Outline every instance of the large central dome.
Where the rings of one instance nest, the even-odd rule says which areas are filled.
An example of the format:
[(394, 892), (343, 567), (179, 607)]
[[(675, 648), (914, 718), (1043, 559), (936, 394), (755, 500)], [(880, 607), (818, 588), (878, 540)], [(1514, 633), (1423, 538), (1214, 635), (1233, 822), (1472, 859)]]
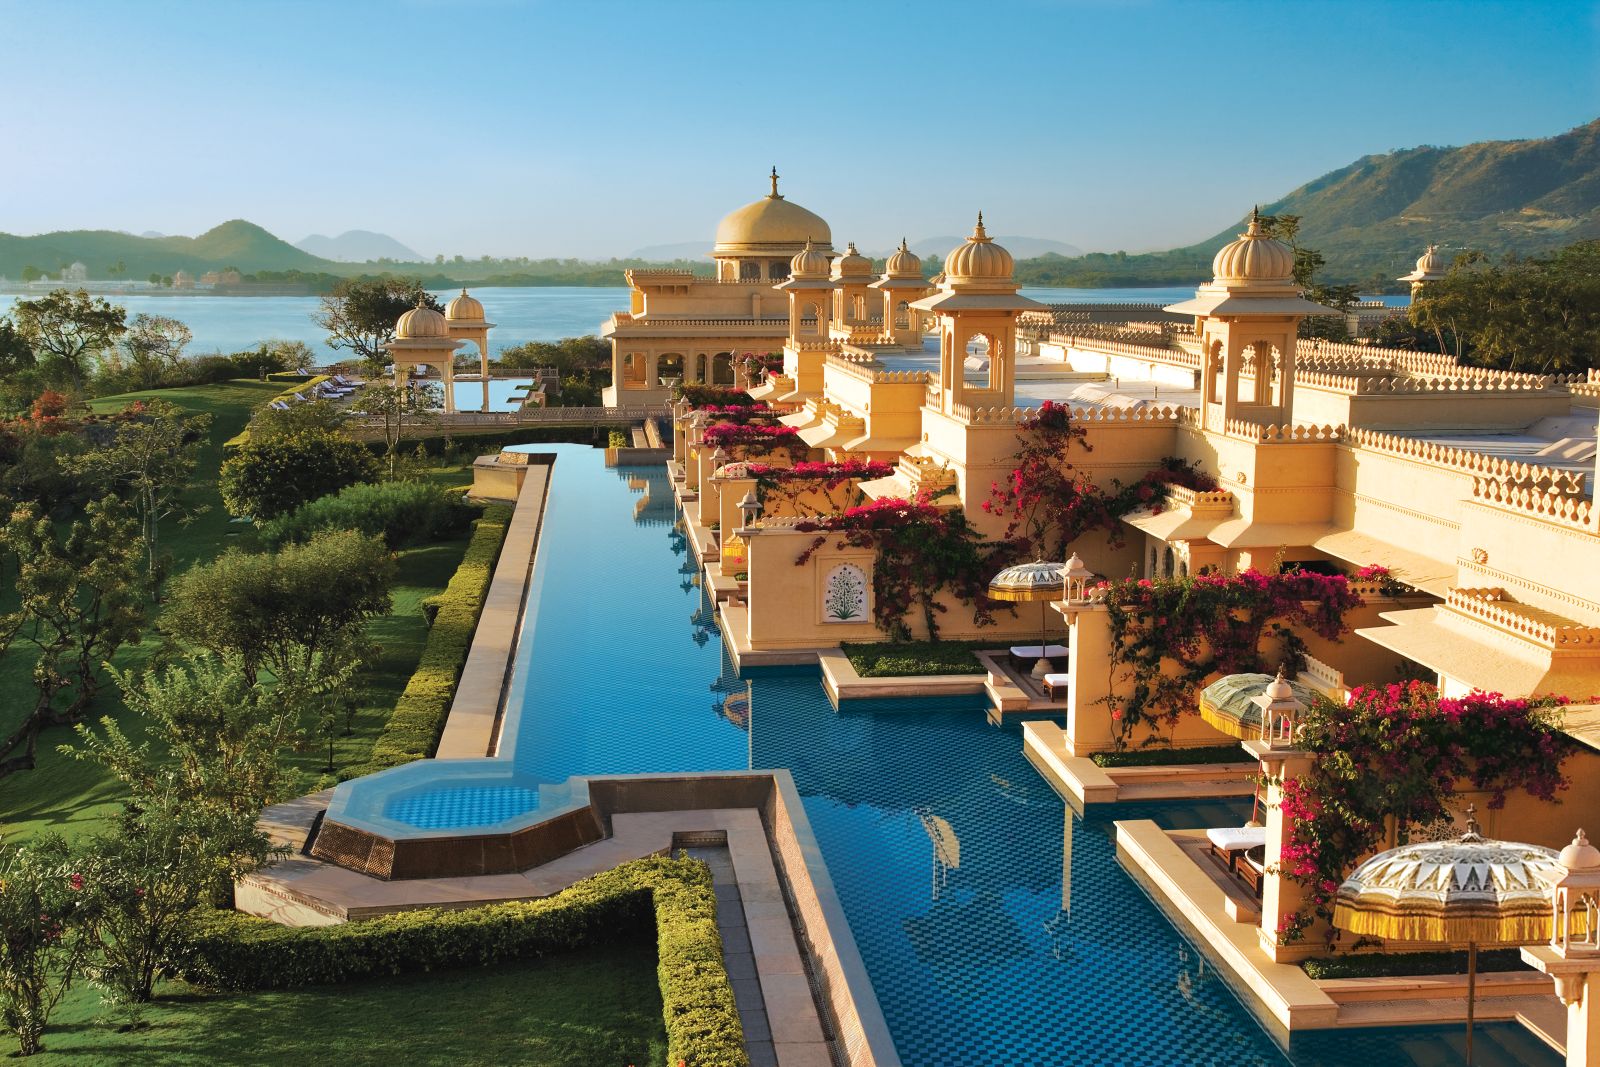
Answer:
[(832, 250), (830, 227), (820, 216), (787, 200), (777, 192), (777, 176), (775, 172), (771, 177), (772, 189), (768, 196), (739, 208), (725, 216), (718, 225), (713, 256), (775, 255), (792, 256), (803, 250), (809, 239), (814, 250), (825, 252)]

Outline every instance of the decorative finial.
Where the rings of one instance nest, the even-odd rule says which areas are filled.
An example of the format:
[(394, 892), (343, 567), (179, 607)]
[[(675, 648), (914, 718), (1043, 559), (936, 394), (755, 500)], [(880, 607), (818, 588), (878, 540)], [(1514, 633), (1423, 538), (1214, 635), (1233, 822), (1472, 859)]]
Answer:
[(907, 240), (903, 235), (900, 250), (903, 251), (908, 251)]
[(424, 307), (426, 303), (427, 296), (425, 292), (419, 292), (416, 301), (415, 308), (420, 309)]
[(1259, 205), (1253, 206), (1249, 224), (1247, 228), (1247, 235), (1256, 235), (1260, 233), (1261, 229), (1261, 218), (1259, 210)]
[(1475, 816), (1476, 808), (1475, 803), (1469, 803), (1467, 810), (1467, 820), (1465, 836), (1477, 837), (1481, 837), (1481, 830)]
[(467, 288), (464, 284), (461, 291), (461, 296), (467, 296), (468, 292)]
[(980, 210), (977, 215), (977, 222), (971, 239), (977, 241), (985, 241), (989, 240), (984, 227), (982, 211)]
[(769, 198), (782, 198), (778, 191), (778, 183), (779, 175), (774, 164), (771, 170), (770, 176), (771, 186), (771, 190)]

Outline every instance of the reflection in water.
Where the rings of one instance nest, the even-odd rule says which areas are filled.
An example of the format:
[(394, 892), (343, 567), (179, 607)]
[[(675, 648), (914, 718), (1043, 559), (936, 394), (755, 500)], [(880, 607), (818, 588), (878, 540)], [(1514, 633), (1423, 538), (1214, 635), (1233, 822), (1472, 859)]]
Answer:
[(916, 813), (932, 843), (933, 866), (931, 900), (938, 901), (947, 883), (949, 871), (960, 869), (960, 841), (949, 821), (933, 814), (928, 808), (918, 808)]

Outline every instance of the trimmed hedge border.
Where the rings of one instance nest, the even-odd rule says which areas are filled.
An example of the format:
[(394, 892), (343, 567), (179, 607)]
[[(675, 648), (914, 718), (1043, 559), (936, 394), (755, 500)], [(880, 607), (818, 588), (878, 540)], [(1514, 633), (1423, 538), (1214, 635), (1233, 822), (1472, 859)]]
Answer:
[[(1300, 965), (1308, 976), (1315, 980), (1442, 975), (1466, 975), (1468, 954), (1464, 951), (1441, 951), (1435, 952), (1373, 953), (1305, 959)], [(1519, 948), (1481, 950), (1478, 955), (1478, 972), (1484, 973), (1532, 970), (1521, 958)]]
[(200, 985), (235, 991), (284, 988), (333, 983), (442, 968), (480, 966), (655, 935), (669, 1062), (705, 1067), (748, 1067), (741, 1022), (723, 960), (723, 947), (716, 923), (716, 900), (708, 867), (688, 857), (650, 857), (623, 865), (580, 882), (550, 898), (489, 905), (463, 910), (417, 910), (324, 927), (289, 927), (233, 911), (212, 911), (200, 917), (183, 950), (179, 976)]
[[(330, 380), (330, 375), (322, 374), (305, 379), (299, 379), (299, 383), (287, 389), (265, 402), (264, 407), (279, 401), (287, 402), (292, 395)], [(224, 442), (223, 449), (239, 448), (251, 437), (248, 424), (238, 434)], [(269, 373), (268, 380), (274, 380), (274, 376)]]
[(970, 641), (948, 640), (897, 643), (891, 642), (841, 643), (841, 650), (862, 678), (930, 675), (982, 675), (985, 669), (975, 656), (976, 652), (996, 648), (997, 639)]
[(375, 744), (367, 762), (342, 769), (338, 777), (344, 780), (429, 757), (438, 744), (471, 643), (495, 566), (514, 511), (510, 505), (490, 505), (479, 518), (464, 557), (443, 592), (429, 599), (427, 610), (434, 611), (428, 636), (417, 666)]
[(1097, 766), (1111, 768), (1118, 767), (1200, 765), (1224, 764), (1250, 762), (1250, 758), (1237, 743), (1184, 747), (1171, 747), (1155, 746), (1118, 752), (1099, 752), (1091, 754), (1090, 758)]

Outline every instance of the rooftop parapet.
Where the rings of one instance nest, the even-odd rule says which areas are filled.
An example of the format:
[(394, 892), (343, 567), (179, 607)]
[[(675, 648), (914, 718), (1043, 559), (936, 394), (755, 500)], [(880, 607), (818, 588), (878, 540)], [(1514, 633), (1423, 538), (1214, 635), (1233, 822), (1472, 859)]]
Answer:
[(1453, 589), (1446, 595), (1447, 608), (1552, 650), (1600, 652), (1600, 628), (1578, 624), (1563, 616), (1514, 601), (1499, 587)]
[(1582, 492), (1585, 477), (1582, 473), (1515, 461), (1417, 438), (1369, 429), (1351, 428), (1346, 431), (1346, 442), (1354, 447), (1377, 451), (1439, 466), (1482, 477), (1508, 481), (1514, 485), (1553, 487), (1565, 491)]
[[(1495, 478), (1474, 478), (1473, 499), (1502, 509), (1516, 512), (1584, 531), (1592, 531), (1593, 503), (1586, 498), (1569, 492), (1555, 491), (1535, 486), (1517, 486)], [(1577, 474), (1576, 478), (1581, 489), (1583, 475)]]

